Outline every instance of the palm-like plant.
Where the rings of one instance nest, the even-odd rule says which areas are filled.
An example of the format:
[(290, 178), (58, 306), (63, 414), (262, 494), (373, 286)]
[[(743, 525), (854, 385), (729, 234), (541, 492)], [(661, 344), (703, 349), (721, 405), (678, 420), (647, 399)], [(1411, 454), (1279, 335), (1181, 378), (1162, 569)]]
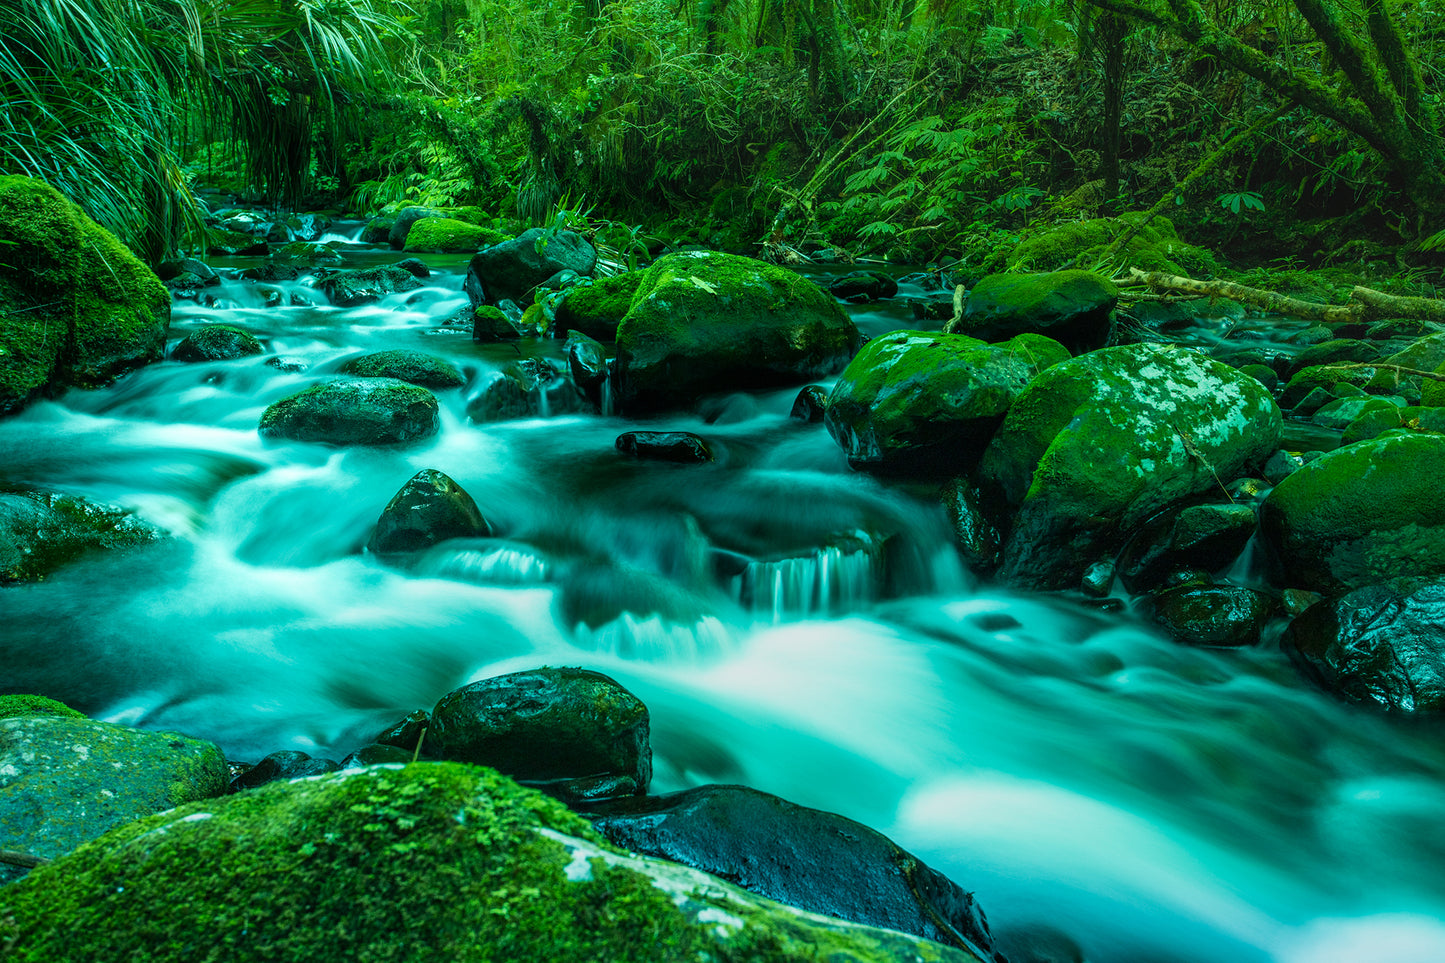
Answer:
[(6, 0), (10, 10), (0, 20), (0, 167), (47, 180), (142, 253), (155, 260), (174, 248), (186, 221), (196, 214), (176, 153), (188, 134), (209, 140), (224, 135), (245, 151), (254, 182), (276, 201), (294, 200), (303, 190), (311, 157), (311, 136), (318, 126), (336, 129), (355, 95), (389, 79), (387, 39), (406, 35), (388, 0)]

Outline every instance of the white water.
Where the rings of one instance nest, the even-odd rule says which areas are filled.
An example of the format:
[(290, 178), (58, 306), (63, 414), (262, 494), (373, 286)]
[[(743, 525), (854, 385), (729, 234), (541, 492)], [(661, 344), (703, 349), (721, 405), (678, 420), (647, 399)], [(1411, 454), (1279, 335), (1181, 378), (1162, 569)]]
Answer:
[[(547, 663), (587, 665), (617, 677), (651, 707), (658, 792), (709, 781), (740, 782), (871, 824), (975, 892), (998, 934), (1046, 923), (1069, 934), (1094, 961), (1233, 961), (1419, 963), (1445, 961), (1445, 744), (1440, 727), (1386, 720), (1344, 706), (1303, 684), (1277, 650), (1204, 651), (1178, 647), (1130, 620), (977, 585), (959, 566), (934, 499), (852, 473), (823, 429), (788, 420), (793, 390), (720, 400), (646, 427), (697, 431), (719, 454), (713, 466), (633, 462), (614, 451), (613, 438), (638, 423), (587, 415), (476, 426), (465, 421), (467, 396), (519, 353), (436, 329), (463, 302), (455, 260), (435, 259), (446, 269), (428, 288), (367, 308), (261, 307), (255, 291), (225, 285), (220, 311), (179, 305), (172, 334), (219, 319), (251, 328), (276, 353), (307, 360), (310, 372), (284, 373), (259, 358), (212, 365), (157, 364), (100, 393), (75, 393), (0, 423), (4, 481), (63, 489), (126, 505), (176, 534), (147, 551), (81, 563), (43, 583), (0, 592), (0, 691), (39, 691), (105, 718), (216, 739), (237, 760), (291, 747), (339, 758), (395, 719), (470, 680)], [(443, 432), (419, 447), (387, 451), (259, 442), (254, 427), (266, 405), (331, 372), (359, 351), (405, 345), (448, 356), (469, 373), (469, 388), (442, 394)], [(414, 472), (441, 468), (471, 493), (500, 536), (437, 549), (412, 576), (384, 568), (360, 552), (383, 505)], [(734, 559), (741, 574), (718, 575), (718, 559)], [(559, 358), (559, 344), (525, 348)]]

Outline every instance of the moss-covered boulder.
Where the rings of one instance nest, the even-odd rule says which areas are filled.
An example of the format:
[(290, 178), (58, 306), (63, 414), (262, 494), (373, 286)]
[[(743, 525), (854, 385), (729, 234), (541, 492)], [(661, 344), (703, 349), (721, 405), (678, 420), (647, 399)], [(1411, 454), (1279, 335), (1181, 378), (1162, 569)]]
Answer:
[(69, 386), (99, 387), (122, 374), (162, 356), (170, 311), (170, 295), (153, 272), (112, 236), (46, 183), (21, 176), (0, 176), (0, 415), (17, 411), (40, 394)]
[(423, 550), (449, 538), (488, 537), (494, 532), (470, 495), (445, 473), (434, 469), (422, 469), (402, 486), (385, 507), (369, 540), (368, 549), (374, 554), (385, 557), (404, 555)]
[(1291, 622), (1281, 641), (1282, 647), (1310, 678), (1346, 700), (1395, 713), (1445, 716), (1445, 583), (1437, 579), (1405, 578), (1359, 588), (1339, 598), (1316, 602)]
[(633, 299), (646, 271), (631, 271), (626, 273), (594, 279), (590, 284), (583, 283), (570, 288), (557, 306), (554, 328), (559, 337), (575, 329), (597, 340), (610, 342), (616, 339), (618, 325), (631, 308)]
[(394, 349), (360, 356), (347, 361), (341, 368), (342, 373), (357, 377), (390, 378), (429, 388), (438, 389), (461, 387), (465, 382), (464, 376), (454, 365), (444, 359), (423, 352), (405, 349)]
[(244, 357), (263, 354), (265, 349), (261, 342), (248, 332), (234, 326), (222, 324), (209, 324), (184, 337), (171, 352), (171, 358), (176, 361), (193, 362), (206, 362), (238, 359)]
[(511, 342), (521, 340), (522, 334), (518, 322), (514, 322), (504, 311), (494, 305), (479, 305), (472, 310), (471, 327), (473, 340), (483, 343)]
[(95, 963), (143, 959), (153, 963), (189, 963), (211, 949), (238, 963), (284, 959), (323, 963), (393, 960), (536, 963), (601, 959), (618, 963), (772, 963), (824, 959), (848, 963), (914, 962), (967, 963), (977, 956), (901, 933), (839, 921), (783, 906), (696, 870), (625, 853), (602, 839), (579, 816), (487, 769), (463, 764), (419, 763), (404, 767), (363, 769), (268, 786), (141, 820), (33, 873), (24, 885), (0, 890), (0, 940), (11, 963)]
[(569, 800), (592, 800), (645, 793), (651, 778), (652, 764), (647, 707), (622, 685), (602, 673), (575, 667), (546, 667), (480, 680), (445, 695), (433, 709), (425, 750), (436, 758), (489, 765), (525, 783), (542, 787)]
[(569, 270), (580, 276), (590, 276), (595, 268), (597, 259), (595, 248), (582, 236), (570, 231), (549, 231), (533, 228), (512, 239), (477, 252), (469, 262), (464, 288), (474, 305), (486, 304), (497, 305), (506, 299), (520, 304), (531, 303), (533, 289), (559, 272)]
[(979, 476), (992, 494), (1014, 511), (999, 575), (1014, 583), (1040, 587), (1075, 587), (1088, 565), (1117, 549), (1127, 534), (1156, 512), (1232, 480), (1276, 451), (1281, 430), (1281, 414), (1267, 390), (1252, 378), (1188, 350), (1171, 346), (1127, 345), (1097, 351), (1045, 368), (1018, 396), (983, 456)]
[(473, 252), (501, 243), (509, 238), (494, 228), (475, 224), (451, 217), (426, 218), (416, 222), (406, 236), (403, 250), (410, 252), (461, 253)]
[(1022, 333), (1032, 332), (1046, 335), (1061, 343), (1073, 353), (1081, 353), (1103, 347), (1109, 343), (1112, 331), (1112, 312), (1118, 301), (1118, 289), (1110, 280), (1088, 271), (1069, 270), (1042, 274), (1000, 274), (984, 277), (970, 290), (959, 317), (949, 322), (944, 330), (990, 341), (1001, 341)]
[(1343, 447), (1305, 464), (1278, 484), (1260, 507), (1260, 531), (1287, 586), (1333, 594), (1399, 577), (1445, 575), (1445, 488), (1439, 481), (1445, 474), (1445, 436), (1432, 433), (1395, 432)]
[[(1372, 394), (1394, 395), (1404, 398), (1409, 405), (1423, 404), (1423, 375), (1408, 373), (1412, 371), (1433, 372), (1445, 363), (1445, 333), (1437, 333), (1419, 339), (1403, 349), (1385, 358), (1384, 363), (1393, 367), (1379, 369), (1364, 387)], [(1432, 391), (1432, 399), (1439, 390), (1435, 387)]]
[(337, 264), (344, 262), (343, 254), (330, 245), (314, 241), (292, 241), (276, 248), (269, 253), (268, 257), (273, 262), (310, 264), (314, 265)]
[(1359, 441), (1372, 439), (1385, 433), (1401, 429), (1406, 431), (1445, 434), (1445, 409), (1438, 407), (1407, 406), (1402, 408), (1387, 402), (1382, 402), (1365, 408), (1358, 416), (1345, 427), (1341, 435), (1341, 445), (1349, 445)]
[(392, 250), (403, 250), (411, 232), (420, 221), (427, 219), (441, 219), (446, 216), (440, 211), (418, 206), (414, 206), (401, 209), (393, 215), (386, 239)]
[(1332, 365), (1315, 365), (1298, 370), (1290, 378), (1279, 394), (1279, 404), (1282, 409), (1290, 410), (1307, 407), (1302, 413), (1309, 414), (1335, 398), (1360, 395), (1376, 373), (1374, 369), (1357, 369)]
[(97, 504), (75, 496), (43, 491), (0, 492), (0, 584), (37, 581), (86, 554), (96, 551), (123, 551), (153, 542), (163, 536), (160, 531), (124, 509)]
[(343, 445), (387, 445), (419, 441), (436, 434), (440, 427), (438, 401), (426, 388), (387, 378), (339, 380), (315, 385), (270, 405), (263, 414), (259, 426), (261, 437)]
[[(1055, 271), (1074, 265), (1092, 265), (1120, 235), (1134, 227), (1147, 215), (1143, 212), (1127, 212), (1115, 218), (1098, 218), (1044, 226), (1026, 231), (1022, 240), (1011, 248), (997, 252), (988, 266), (992, 270), (1035, 271)], [(1156, 216), (1115, 255), (1119, 266), (1196, 277), (1218, 274), (1219, 266), (1211, 251), (1183, 242), (1168, 218)]]
[(850, 360), (860, 344), (858, 330), (834, 299), (794, 272), (745, 257), (709, 252), (683, 252), (663, 256), (644, 272), (630, 308), (617, 329), (617, 397), (624, 412), (640, 412), (686, 404), (707, 393), (797, 383), (838, 372)]
[(936, 474), (959, 474), (972, 469), (1015, 398), (1038, 372), (1069, 357), (1067, 349), (1045, 336), (1024, 334), (997, 346), (963, 335), (899, 330), (870, 340), (847, 366), (829, 396), (824, 415), (825, 427), (846, 453), (852, 468), (883, 472), (928, 472)]
[(207, 253), (213, 256), (232, 256), (245, 255), (264, 256), (269, 253), (269, 246), (265, 238), (247, 231), (235, 230), (224, 227), (213, 227), (206, 230), (205, 240)]
[(397, 265), (366, 269), (331, 271), (319, 280), (316, 287), (323, 292), (333, 305), (341, 307), (352, 307), (377, 301), (389, 294), (416, 290), (424, 286), (411, 272)]
[(14, 694), (12, 695), (0, 695), (0, 719), (33, 715), (43, 715), (82, 719), (87, 718), (84, 714), (59, 701), (42, 696), (27, 694)]
[[(56, 858), (118, 826), (189, 801), (212, 797), (225, 791), (227, 774), (224, 756), (214, 744), (171, 733), (150, 732), (57, 714), (25, 714), (0, 719), (0, 836), (5, 848), (44, 858)], [(0, 863), (0, 883), (20, 875), (15, 867)]]

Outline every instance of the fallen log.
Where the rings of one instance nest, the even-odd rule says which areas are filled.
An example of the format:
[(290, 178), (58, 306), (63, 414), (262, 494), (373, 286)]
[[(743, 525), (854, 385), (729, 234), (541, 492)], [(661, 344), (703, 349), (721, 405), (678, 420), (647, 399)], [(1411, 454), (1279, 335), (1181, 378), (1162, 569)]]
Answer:
[(1131, 267), (1130, 276), (1156, 291), (1176, 291), (1200, 296), (1221, 297), (1287, 316), (1329, 324), (1366, 323), (1386, 319), (1422, 320), (1445, 324), (1445, 301), (1422, 298), (1391, 295), (1361, 286), (1353, 287), (1349, 302), (1343, 305), (1330, 305), (1303, 300), (1223, 280), (1204, 281), (1158, 272), (1146, 272)]

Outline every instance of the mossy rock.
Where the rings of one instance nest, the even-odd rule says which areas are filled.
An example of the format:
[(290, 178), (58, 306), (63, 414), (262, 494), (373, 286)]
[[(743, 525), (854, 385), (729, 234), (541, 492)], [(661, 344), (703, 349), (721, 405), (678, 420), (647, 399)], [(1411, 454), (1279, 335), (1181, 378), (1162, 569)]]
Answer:
[(1160, 510), (1217, 487), (1261, 462), (1277, 449), (1282, 425), (1280, 413), (1268, 391), (1255, 380), (1219, 362), (1174, 346), (1126, 345), (1093, 352), (1046, 368), (1018, 396), (983, 456), (979, 476), (990, 492), (1016, 511), (999, 575), (1017, 584), (1051, 588), (1076, 587), (1087, 566), (1114, 552), (1133, 529)]
[(1112, 312), (1118, 301), (1118, 289), (1110, 280), (1088, 271), (1067, 270), (1040, 274), (1012, 274), (990, 275), (980, 280), (969, 293), (959, 318), (946, 326), (945, 330), (989, 341), (1001, 341), (1018, 334), (1032, 333), (1048, 335), (1074, 354), (1103, 347), (1109, 343), (1112, 331)]
[[(23, 714), (0, 719), (0, 837), (8, 848), (47, 858), (57, 858), (112, 829), (142, 817), (191, 801), (213, 797), (225, 791), (227, 772), (224, 756), (214, 744), (171, 733), (152, 732), (59, 714)], [(0, 863), (0, 882), (10, 869)]]
[(570, 288), (557, 306), (554, 331), (561, 337), (574, 329), (599, 341), (610, 342), (616, 339), (618, 326), (631, 308), (633, 300), (646, 272), (641, 270), (595, 279), (589, 284), (585, 283)]
[(187, 362), (206, 362), (238, 359), (244, 357), (263, 354), (265, 350), (261, 342), (249, 333), (236, 327), (222, 324), (208, 324), (182, 339), (171, 352), (172, 360)]
[(423, 352), (405, 349), (395, 349), (363, 355), (349, 360), (341, 368), (342, 373), (358, 377), (375, 378), (391, 378), (427, 388), (440, 389), (460, 387), (465, 383), (465, 378), (456, 366), (445, 360)]
[(410, 206), (397, 211), (392, 219), (392, 224), (387, 237), (388, 244), (394, 250), (402, 250), (411, 232), (420, 221), (427, 219), (440, 219), (446, 216), (440, 211), (418, 206)]
[(371, 218), (364, 226), (360, 235), (360, 240), (364, 243), (375, 244), (386, 243), (391, 230), (395, 223), (395, 215), (382, 215)]
[(484, 343), (512, 342), (522, 339), (522, 333), (518, 325), (499, 308), (492, 305), (479, 305), (472, 310), (472, 340)]
[(310, 264), (338, 264), (343, 262), (344, 258), (336, 249), (326, 244), (313, 241), (295, 241), (282, 245), (269, 253), (269, 259), (275, 262), (300, 262)]
[(377, 301), (386, 295), (420, 289), (423, 285), (410, 271), (397, 265), (388, 265), (369, 269), (340, 270), (327, 273), (316, 285), (334, 305), (341, 307), (352, 307)]
[(263, 255), (269, 254), (269, 246), (265, 239), (244, 231), (223, 228), (207, 228), (206, 233), (206, 249), (208, 254), (214, 256)]
[(258, 429), (263, 438), (346, 445), (389, 445), (420, 441), (435, 435), (440, 428), (439, 407), (436, 397), (425, 388), (389, 378), (339, 380), (315, 385), (270, 405), (262, 415)]
[[(1365, 386), (1366, 391), (1376, 394), (1398, 395), (1405, 398), (1408, 404), (1423, 404), (1423, 383), (1426, 379), (1421, 375), (1408, 373), (1399, 369), (1433, 372), (1445, 365), (1445, 333), (1429, 335), (1416, 341), (1402, 350), (1385, 358), (1384, 362), (1399, 368), (1380, 368)], [(1435, 398), (1440, 389), (1434, 388), (1431, 397)]]
[[(1027, 232), (1022, 240), (998, 261), (985, 265), (992, 270), (1029, 271), (1055, 271), (1074, 265), (1093, 265), (1114, 241), (1146, 216), (1143, 212), (1127, 212), (1116, 218), (1099, 218), (1047, 226)], [(1118, 266), (1195, 277), (1217, 274), (1220, 267), (1211, 251), (1181, 241), (1171, 222), (1163, 217), (1155, 217), (1113, 257)]]
[(417, 221), (406, 235), (404, 249), (408, 252), (461, 253), (473, 252), (506, 241), (508, 236), (494, 228), (471, 223), (451, 217), (439, 217)]
[(56, 700), (42, 696), (26, 694), (0, 695), (0, 719), (33, 715), (57, 716), (82, 719), (87, 718), (84, 714)]
[(591, 276), (597, 261), (596, 250), (588, 240), (573, 231), (548, 231), (533, 227), (519, 236), (479, 251), (470, 260), (463, 286), (473, 305), (489, 304), (498, 305), (506, 299), (520, 305), (531, 303), (534, 290), (561, 271), (572, 271), (581, 276)]
[(123, 551), (151, 543), (162, 536), (161, 532), (125, 510), (93, 503), (82, 498), (50, 492), (23, 491), (0, 493), (0, 583), (39, 581), (66, 565), (93, 551)]
[(20, 176), (0, 176), (0, 306), (0, 415), (19, 410), (38, 395), (68, 386), (97, 387), (162, 356), (170, 313), (170, 295), (157, 277), (112, 235), (96, 224), (65, 197), (44, 182)]
[(1438, 480), (1445, 475), (1445, 435), (1393, 432), (1329, 452), (1294, 471), (1274, 488), (1260, 508), (1260, 530), (1286, 586), (1333, 594), (1398, 577), (1445, 575), (1445, 489)]
[(684, 252), (666, 255), (645, 270), (629, 310), (617, 328), (617, 396), (624, 411), (639, 412), (687, 404), (708, 393), (800, 383), (840, 371), (858, 350), (859, 331), (833, 298), (796, 273), (752, 259), (713, 252)]
[(1378, 437), (1388, 432), (1399, 431), (1445, 434), (1445, 408), (1414, 406), (1398, 407), (1392, 404), (1385, 403), (1365, 408), (1358, 417), (1344, 428), (1341, 438), (1341, 446)]
[(238, 963), (282, 959), (325, 963), (436, 959), (467, 963), (605, 960), (621, 963), (771, 963), (822, 959), (868, 963), (925, 959), (945, 963), (977, 961), (974, 954), (892, 931), (838, 921), (782, 906), (696, 870), (629, 854), (602, 840), (584, 820), (545, 797), (482, 767), (453, 763), (419, 763), (401, 767), (373, 767), (277, 784), (140, 820), (34, 872), (24, 886), (0, 889), (0, 937), (12, 963), (94, 963), (143, 959), (153, 963), (190, 963), (205, 946)]
[(1328, 365), (1316, 365), (1299, 370), (1291, 376), (1279, 395), (1279, 406), (1286, 410), (1297, 408), (1314, 392), (1321, 391), (1329, 398), (1343, 397), (1358, 393), (1345, 390), (1350, 387), (1361, 389), (1371, 381), (1375, 373), (1374, 368), (1354, 369)]
[(847, 366), (828, 398), (824, 420), (827, 430), (846, 452), (851, 467), (882, 472), (927, 472), (952, 476), (972, 469), (1016, 396), (1039, 371), (1070, 356), (1065, 347), (1042, 335), (1024, 334), (996, 346), (965, 335), (900, 330), (870, 340)]

